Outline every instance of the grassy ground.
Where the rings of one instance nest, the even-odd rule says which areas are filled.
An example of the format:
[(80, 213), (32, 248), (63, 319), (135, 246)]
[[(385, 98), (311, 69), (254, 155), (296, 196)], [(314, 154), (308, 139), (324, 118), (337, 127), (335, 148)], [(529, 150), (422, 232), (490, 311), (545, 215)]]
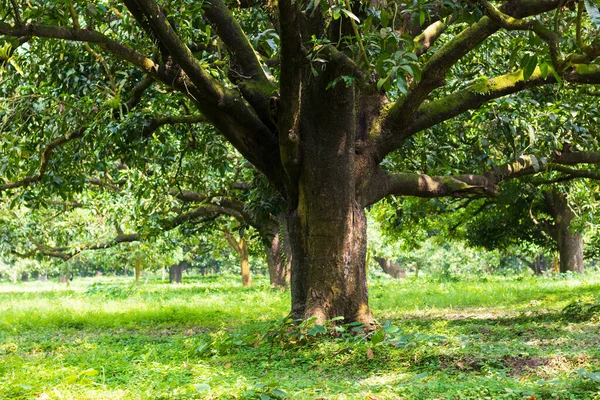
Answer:
[(281, 322), (288, 309), (289, 293), (269, 291), (266, 281), (257, 277), (254, 289), (241, 289), (237, 277), (212, 277), (178, 286), (153, 282), (134, 289), (124, 280), (102, 278), (101, 284), (92, 285), (96, 280), (76, 280), (68, 289), (62, 284), (44, 283), (0, 284), (0, 399), (266, 399), (270, 398), (323, 399), (600, 399), (600, 325), (596, 319), (574, 323), (565, 319), (560, 310), (575, 299), (594, 301), (600, 294), (600, 275), (579, 278), (486, 278), (446, 283), (408, 280), (396, 281), (377, 279), (371, 282), (371, 305), (383, 327), (370, 341), (350, 334), (353, 328), (326, 328), (333, 333), (324, 335), (319, 327), (296, 328)]

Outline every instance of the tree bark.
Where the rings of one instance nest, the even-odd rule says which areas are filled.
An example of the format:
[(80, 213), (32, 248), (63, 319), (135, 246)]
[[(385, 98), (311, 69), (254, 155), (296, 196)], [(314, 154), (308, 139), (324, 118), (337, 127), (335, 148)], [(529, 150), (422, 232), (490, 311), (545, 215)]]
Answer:
[(287, 215), (292, 257), (291, 291), (292, 299), (292, 317), (297, 318), (315, 318), (318, 323), (343, 315), (346, 322), (359, 321), (370, 327), (374, 320), (368, 305), (368, 295), (366, 277), (366, 219), (363, 207), (357, 200), (357, 178), (360, 174), (356, 160), (356, 142), (363, 134), (360, 127), (367, 131), (369, 119), (357, 105), (359, 99), (358, 88), (339, 83), (333, 87), (326, 87), (336, 78), (336, 65), (330, 65), (317, 76), (306, 76), (302, 85), (300, 121), (300, 136), (302, 140), (302, 161), (299, 175), (297, 205)]
[(252, 287), (252, 280), (250, 268), (249, 259), (248, 245), (246, 240), (242, 236), (239, 241), (236, 240), (231, 232), (227, 230), (224, 231), (226, 240), (235, 251), (238, 255), (240, 262), (240, 267), (242, 279), (242, 285), (245, 287)]
[(375, 256), (374, 258), (380, 266), (386, 273), (394, 278), (398, 279), (407, 277), (405, 269), (401, 267), (398, 263), (393, 262), (389, 259)]
[(555, 223), (557, 232), (557, 240), (560, 262), (559, 267), (560, 273), (573, 272), (584, 274), (583, 257), (583, 239), (580, 233), (572, 231), (571, 224), (575, 216), (575, 214), (569, 205), (565, 194), (555, 189), (553, 192), (553, 203)]
[(240, 258), (240, 262), (242, 281), (242, 285), (245, 287), (252, 287), (252, 280), (249, 261), (249, 257), (248, 246), (247, 241), (243, 238), (241, 238), (239, 244), (240, 242), (240, 247), (241, 251), (238, 253)]
[(134, 263), (135, 269), (135, 282), (138, 284), (141, 277), (142, 271), (142, 259), (137, 257)]
[(284, 290), (287, 286), (289, 281), (291, 266), (291, 249), (287, 232), (285, 220), (283, 224), (274, 226), (270, 246), (265, 245), (265, 250), (271, 287)]
[(317, 324), (342, 315), (346, 321), (358, 321), (370, 326), (374, 321), (368, 305), (368, 294), (366, 280), (366, 217), (363, 209), (355, 205), (349, 212), (346, 219), (339, 221), (323, 219), (319, 224), (313, 223), (308, 231), (296, 211), (288, 217), (293, 255), (291, 284), (292, 290), (292, 317), (297, 318), (305, 318), (316, 317)]

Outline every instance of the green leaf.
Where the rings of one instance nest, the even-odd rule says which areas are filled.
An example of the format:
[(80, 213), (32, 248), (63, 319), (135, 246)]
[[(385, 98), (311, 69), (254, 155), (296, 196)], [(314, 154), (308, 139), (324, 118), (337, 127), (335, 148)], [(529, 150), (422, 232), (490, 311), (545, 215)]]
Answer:
[(600, 29), (600, 12), (597, 5), (594, 1), (590, 0), (585, 0), (584, 3), (589, 16), (592, 23), (595, 27), (596, 29)]
[(367, 32), (371, 29), (373, 18), (371, 14), (369, 17), (367, 17), (363, 25), (363, 28), (365, 32)]
[(390, 85), (389, 82), (389, 76), (388, 76), (384, 78), (380, 78), (377, 83), (377, 89), (379, 89), (379, 91), (382, 87), (386, 90), (388, 90)]
[(555, 68), (551, 68), (551, 71), (557, 82), (557, 83), (562, 84), (562, 79), (558, 73), (556, 72)]
[(371, 343), (374, 345), (378, 344), (384, 341), (386, 333), (384, 329), (380, 329), (371, 336)]
[(406, 80), (404, 76), (400, 74), (400, 75), (397, 76), (395, 82), (396, 86), (401, 93), (406, 94), (407, 94), (407, 84)]
[(95, 376), (99, 374), (99, 372), (97, 370), (93, 369), (88, 369), (80, 373), (80, 375), (89, 376)]
[(408, 74), (412, 76), (413, 74), (413, 70), (411, 66), (406, 64), (404, 64), (399, 66), (402, 70), (406, 71)]
[(525, 55), (522, 60), (521, 65), (523, 69), (523, 78), (524, 80), (528, 80), (531, 76), (535, 70), (535, 68), (537, 65), (537, 56), (535, 55)]
[(273, 395), (282, 398), (287, 398), (291, 397), (284, 391), (279, 389), (275, 389), (270, 393)]
[(356, 15), (349, 11), (345, 9), (342, 9), (342, 11), (345, 15), (354, 20), (358, 23), (360, 23), (360, 20)]
[(412, 74), (418, 83), (419, 82), (421, 81), (422, 73), (418, 65), (412, 64), (410, 64), (410, 66), (412, 70)]
[(539, 66), (540, 68), (540, 72), (543, 78), (545, 79), (548, 77), (549, 71), (549, 66), (546, 62), (542, 62)]
[(326, 333), (326, 329), (321, 325), (317, 325), (319, 324), (315, 325), (314, 325), (313, 329), (314, 329), (318, 332), (323, 334)]
[[(333, 19), (335, 20), (339, 19), (341, 15), (341, 11), (339, 7), (334, 7), (333, 9), (332, 7), (332, 11)], [(343, 11), (345, 11), (344, 9)]]
[(425, 22), (425, 12), (422, 10), (421, 9), (419, 16), (419, 22), (420, 26), (424, 26), (423, 25)]
[(383, 28), (387, 28), (388, 27), (390, 15), (389, 14), (385, 9), (382, 9), (380, 14), (381, 24)]
[(600, 372), (590, 372), (587, 374), (587, 378), (588, 378), (595, 382), (600, 382)]

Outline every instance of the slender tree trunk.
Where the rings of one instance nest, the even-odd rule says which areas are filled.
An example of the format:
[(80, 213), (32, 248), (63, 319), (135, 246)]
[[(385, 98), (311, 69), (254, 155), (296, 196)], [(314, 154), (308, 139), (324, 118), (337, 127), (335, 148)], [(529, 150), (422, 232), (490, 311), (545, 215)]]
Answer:
[(560, 262), (560, 272), (563, 273), (569, 272), (584, 273), (583, 260), (583, 239), (580, 233), (571, 231), (571, 224), (575, 216), (575, 214), (568, 204), (567, 199), (564, 193), (554, 190), (553, 193), (553, 202), (555, 214), (555, 223), (557, 231), (557, 239)]
[(252, 287), (252, 280), (249, 261), (249, 257), (248, 246), (247, 242), (244, 238), (240, 238), (240, 246), (241, 250), (239, 254), (240, 258), (240, 262), (242, 279), (242, 285), (245, 287)]
[(406, 278), (406, 273), (405, 269), (401, 267), (398, 263), (393, 262), (389, 259), (384, 258), (375, 256), (374, 258), (376, 261), (387, 274), (397, 279), (402, 278)]
[(138, 283), (141, 277), (142, 269), (142, 262), (141, 258), (136, 258), (135, 263), (135, 282)]
[(275, 225), (272, 234), (273, 234), (270, 246), (265, 245), (265, 250), (271, 286), (272, 288), (285, 289), (289, 281), (290, 268), (291, 262), (291, 248), (289, 244), (289, 240), (286, 233), (287, 229), (284, 229), (285, 223), (281, 226)]
[(182, 283), (182, 274), (184, 269), (184, 265), (181, 263), (180, 263), (170, 266), (169, 271), (169, 277), (170, 283)]
[(236, 252), (240, 260), (240, 267), (242, 279), (242, 285), (245, 287), (251, 287), (252, 283), (251, 273), (250, 269), (249, 258), (248, 246), (247, 242), (243, 237), (238, 241), (234, 238), (232, 233), (226, 229), (225, 233), (225, 237), (227, 241), (230, 245)]
[(518, 257), (518, 259), (528, 266), (532, 270), (535, 275), (540, 275), (544, 272), (548, 270), (549, 266), (548, 260), (546, 258), (543, 253), (536, 255), (532, 262), (522, 257)]

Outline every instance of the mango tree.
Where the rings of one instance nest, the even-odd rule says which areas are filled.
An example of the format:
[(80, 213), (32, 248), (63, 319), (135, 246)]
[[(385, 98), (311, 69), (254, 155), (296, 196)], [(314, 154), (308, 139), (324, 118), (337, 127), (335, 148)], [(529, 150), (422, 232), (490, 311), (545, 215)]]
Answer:
[[(387, 155), (404, 147), (410, 138), (449, 119), (501, 97), (547, 85), (600, 83), (599, 45), (597, 39), (598, 8), (592, 1), (533, 0), (493, 2), (479, 0), (473, 3), (421, 1), (402, 3), (343, 1), (338, 2), (296, 1), (229, 3), (223, 0), (166, 2), (152, 0), (29, 2), (5, 1), (0, 9), (6, 17), (0, 24), (0, 34), (7, 45), (4, 60), (10, 72), (26, 74), (21, 61), (29, 57), (55, 62), (45, 70), (57, 80), (47, 86), (45, 73), (27, 75), (31, 83), (21, 95), (36, 96), (36, 81), (46, 92), (49, 87), (62, 87), (56, 92), (65, 99), (54, 115), (89, 121), (70, 133), (38, 129), (28, 131), (29, 142), (40, 143), (39, 137), (52, 138), (37, 156), (39, 169), (8, 154), (2, 162), (11, 171), (1, 189), (13, 189), (51, 181), (58, 187), (56, 171), (47, 159), (58, 148), (80, 138), (90, 143), (111, 142), (118, 148), (131, 137), (143, 136), (143, 125), (132, 127), (120, 104), (134, 82), (157, 81), (163, 86), (159, 97), (166, 106), (189, 111), (191, 104), (201, 115), (201, 123), (213, 126), (260, 172), (283, 197), (287, 207), (286, 216), (293, 256), (291, 280), (293, 317), (315, 317), (320, 321), (342, 315), (347, 321), (374, 322), (368, 303), (365, 266), (366, 242), (365, 207), (393, 194), (426, 197), (481, 195), (496, 195), (499, 183), (512, 177), (539, 172), (553, 166), (591, 161), (580, 154), (572, 158), (560, 153), (548, 160), (538, 154), (524, 155), (505, 164), (436, 177), (420, 171), (391, 171), (386, 166)], [(474, 69), (468, 78), (456, 77), (454, 68), (488, 47), (500, 47), (506, 51), (505, 61), (486, 70)], [(62, 48), (73, 49), (72, 41), (81, 43), (81, 56), (89, 67), (61, 69)], [(100, 74), (105, 78), (96, 94), (91, 86), (84, 104), (70, 95), (68, 81), (80, 86)], [(102, 130), (95, 119), (95, 94), (108, 99), (101, 105), (112, 109), (111, 130)], [(496, 33), (508, 31), (517, 37), (533, 37), (539, 40), (521, 41), (513, 48), (493, 41)], [(74, 101), (83, 113), (81, 119), (67, 108)], [(129, 123), (130, 136), (119, 134), (120, 126)], [(139, 92), (132, 89), (130, 99), (138, 99)], [(106, 136), (94, 137), (95, 132), (113, 132)], [(179, 115), (178, 123), (192, 123)]]

